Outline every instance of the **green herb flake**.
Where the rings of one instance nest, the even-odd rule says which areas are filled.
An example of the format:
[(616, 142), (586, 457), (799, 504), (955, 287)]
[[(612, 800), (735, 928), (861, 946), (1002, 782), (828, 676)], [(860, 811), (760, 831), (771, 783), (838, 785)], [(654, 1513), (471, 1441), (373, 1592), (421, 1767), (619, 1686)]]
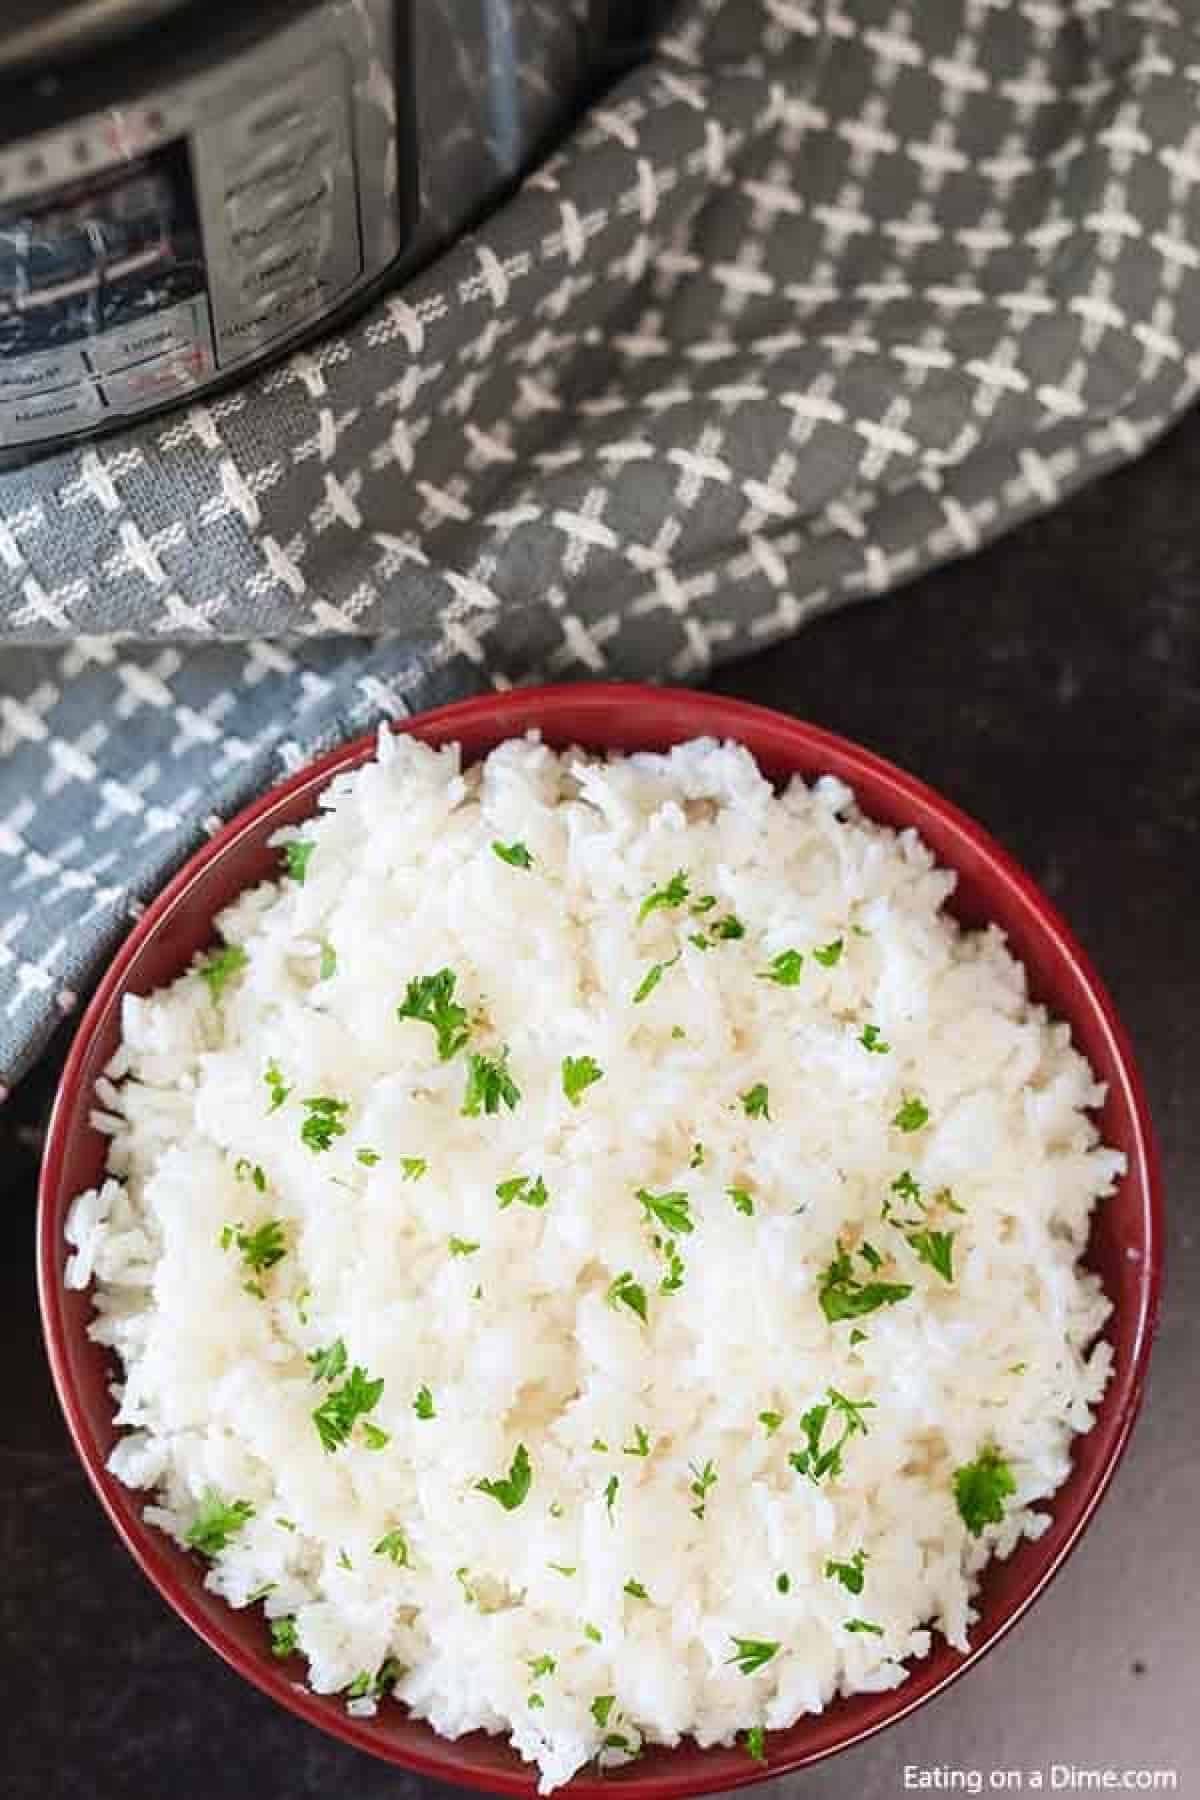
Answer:
[(784, 987), (793, 987), (798, 985), (801, 979), (804, 958), (801, 953), (794, 949), (788, 949), (774, 957), (768, 969), (759, 972), (759, 979), (770, 981)]
[(694, 1169), (702, 1167), (705, 1160), (705, 1153), (704, 1144), (695, 1141), (689, 1161), (689, 1168)]
[(841, 958), (844, 945), (843, 939), (839, 936), (826, 945), (814, 948), (812, 952), (815, 960), (824, 967), (831, 968), (837, 965)]
[(337, 1561), (338, 1566), (349, 1572), (353, 1572), (353, 1565), (350, 1558), (344, 1549), (340, 1549)]
[(499, 1183), (495, 1190), (500, 1203), (500, 1210), (504, 1210), (517, 1200), (530, 1207), (539, 1209), (545, 1207), (550, 1197), (541, 1174), (535, 1177), (519, 1176)]
[[(598, 1727), (602, 1730), (607, 1728), (612, 1710), (615, 1704), (615, 1695), (598, 1695), (592, 1701), (590, 1707), (591, 1714)], [(594, 1641), (600, 1641), (600, 1634), (596, 1631)], [(589, 1636), (594, 1628), (589, 1628)]]
[(766, 1435), (770, 1437), (776, 1433), (782, 1424), (784, 1416), (780, 1411), (766, 1410), (759, 1413), (758, 1420), (764, 1427)]
[(433, 1395), (427, 1385), (421, 1385), (412, 1403), (412, 1408), (418, 1420), (427, 1421), (436, 1417)]
[(733, 914), (729, 914), (713, 924), (710, 928), (711, 935), (714, 940), (725, 941), (734, 941), (742, 939), (746, 936), (746, 929), (743, 923)]
[(476, 1489), (494, 1499), (507, 1511), (512, 1511), (521, 1505), (529, 1493), (532, 1483), (532, 1469), (526, 1448), (522, 1442), (517, 1448), (507, 1477), (493, 1480), (481, 1479), (475, 1483)]
[(236, 1161), (234, 1167), (235, 1179), (240, 1182), (249, 1179), (258, 1193), (265, 1193), (267, 1186), (267, 1181), (265, 1172), (260, 1164), (251, 1164), (247, 1158), (239, 1157)]
[(338, 964), (336, 951), (327, 941), (321, 940), (321, 954), (319, 968), (319, 980), (324, 981), (331, 979), (336, 973)]
[(363, 1438), (365, 1447), (373, 1451), (383, 1449), (390, 1441), (390, 1434), (376, 1425), (370, 1419), (363, 1419)]
[(331, 1382), (339, 1378), (346, 1368), (348, 1359), (344, 1342), (340, 1336), (326, 1349), (319, 1349), (308, 1354), (306, 1359), (313, 1369), (313, 1381)]
[(1019, 1376), (1023, 1374), (1027, 1371), (1028, 1365), (1026, 1362), (1017, 1362), (1008, 1368), (1007, 1373), (1014, 1376)]
[(686, 1034), (683, 1028), (678, 1025), (674, 1025), (671, 1030), (671, 1039), (678, 1041), (685, 1040)]
[(870, 1634), (880, 1637), (884, 1635), (883, 1629), (876, 1623), (860, 1618), (854, 1618), (844, 1622), (844, 1629), (849, 1632), (859, 1634)]
[(649, 1596), (644, 1586), (638, 1581), (630, 1578), (624, 1585), (623, 1592), (628, 1596), (643, 1601), (649, 1601)]
[(634, 1444), (623, 1446), (623, 1454), (644, 1458), (649, 1456), (651, 1448), (649, 1436), (644, 1427), (640, 1425), (634, 1425)]
[(860, 1343), (869, 1341), (867, 1333), (855, 1326), (849, 1334), (849, 1346), (853, 1347)]
[(592, 1439), (591, 1450), (595, 1453), (607, 1454), (609, 1447), (606, 1441), (597, 1436)]
[(530, 1709), (539, 1710), (544, 1708), (544, 1697), (539, 1693), (533, 1692), (528, 1697), (527, 1704)]
[(677, 952), (674, 956), (664, 961), (653, 964), (642, 979), (632, 997), (632, 1003), (636, 1005), (644, 1002), (659, 984), (665, 972), (678, 962), (682, 952)]
[(216, 1489), (210, 1487), (205, 1491), (198, 1510), (187, 1532), (185, 1541), (189, 1546), (210, 1559), (214, 1558), (226, 1549), (231, 1539), (240, 1533), (247, 1522), (254, 1516), (255, 1510), (250, 1502), (243, 1500), (226, 1501)]
[(735, 1647), (734, 1654), (726, 1659), (727, 1664), (736, 1664), (742, 1674), (748, 1676), (760, 1669), (775, 1656), (780, 1647), (778, 1641), (757, 1640), (732, 1636), (731, 1640)]
[(748, 1755), (759, 1764), (765, 1764), (767, 1760), (765, 1749), (765, 1733), (763, 1727), (757, 1725), (747, 1729), (744, 1735), (743, 1744)]
[(591, 1642), (599, 1644), (603, 1642), (602, 1633), (594, 1625), (585, 1622), (583, 1629), (585, 1637)]
[(661, 1248), (666, 1266), (665, 1272), (659, 1286), (659, 1290), (664, 1296), (679, 1291), (683, 1284), (685, 1266), (673, 1240), (662, 1245), (660, 1240), (655, 1239), (656, 1248)]
[(672, 1191), (655, 1194), (644, 1188), (639, 1188), (635, 1196), (645, 1210), (647, 1220), (654, 1218), (669, 1231), (678, 1234), (690, 1234), (694, 1229), (694, 1222), (690, 1215), (688, 1195), (683, 1191)]
[(271, 1651), (275, 1658), (283, 1660), (297, 1652), (299, 1645), (297, 1622), (294, 1616), (287, 1616), (270, 1621)]
[(604, 1490), (605, 1507), (609, 1517), (610, 1523), (613, 1523), (613, 1510), (620, 1484), (619, 1477), (615, 1474), (610, 1476)]
[(397, 1019), (427, 1023), (435, 1032), (439, 1060), (448, 1061), (466, 1045), (471, 1033), (467, 1009), (454, 1000), (456, 976), (452, 970), (444, 968), (431, 975), (415, 977), (408, 981), (404, 1001), (397, 1009)]
[(835, 1579), (849, 1592), (856, 1596), (862, 1593), (865, 1579), (864, 1568), (866, 1553), (861, 1547), (847, 1563), (833, 1559), (825, 1560), (824, 1572), (826, 1579)]
[(973, 1536), (980, 1537), (986, 1525), (1002, 1523), (1005, 1512), (1005, 1501), (1016, 1493), (1016, 1483), (1010, 1466), (995, 1447), (987, 1446), (974, 1461), (958, 1468), (954, 1474), (954, 1495), (959, 1514)]
[(413, 1181), (420, 1179), (427, 1171), (428, 1164), (424, 1158), (409, 1156), (401, 1157), (402, 1180)]
[(316, 845), (310, 840), (298, 838), (288, 841), (282, 848), (282, 854), (287, 875), (301, 884), (305, 882), (308, 865)]
[(663, 887), (653, 890), (642, 902), (637, 915), (637, 924), (642, 924), (649, 915), (656, 910), (664, 908), (676, 908), (684, 904), (689, 896), (689, 883), (686, 871), (677, 871)]
[[(874, 1406), (874, 1402), (850, 1400), (831, 1387), (827, 1391), (827, 1400), (816, 1404), (801, 1415), (799, 1422), (805, 1437), (804, 1448), (789, 1453), (788, 1462), (799, 1474), (808, 1476), (816, 1485), (827, 1476), (836, 1477), (842, 1473), (842, 1453), (847, 1442), (854, 1435), (868, 1433), (863, 1413)], [(825, 1428), (832, 1414), (840, 1415), (842, 1423), (841, 1434), (831, 1443), (824, 1443)]]
[(791, 1586), (790, 1577), (786, 1572), (782, 1572), (777, 1575), (775, 1584), (778, 1592), (782, 1595), (787, 1595), (790, 1591)]
[(574, 1565), (567, 1565), (555, 1562), (549, 1562), (547, 1565), (550, 1569), (566, 1578), (573, 1577), (577, 1572), (577, 1567)]
[(480, 1243), (476, 1241), (471, 1241), (452, 1235), (449, 1240), (449, 1249), (451, 1257), (464, 1257), (472, 1255), (480, 1249)]
[(491, 847), (495, 855), (508, 866), (529, 871), (533, 866), (535, 860), (524, 843), (517, 841), (509, 845), (493, 840)]
[(369, 1168), (377, 1166), (381, 1160), (380, 1153), (368, 1147), (362, 1147), (356, 1151), (356, 1160), (363, 1166)]
[(270, 1094), (269, 1114), (281, 1108), (291, 1092), (291, 1087), (285, 1084), (278, 1064), (272, 1059), (268, 1064), (263, 1077)]
[(768, 1087), (760, 1082), (739, 1096), (745, 1113), (748, 1118), (762, 1118), (770, 1121)]
[(291, 1533), (295, 1532), (297, 1528), (295, 1521), (283, 1516), (277, 1516), (275, 1522), (279, 1527)]
[(906, 1240), (921, 1262), (928, 1265), (948, 1283), (953, 1283), (953, 1254), (954, 1232), (923, 1229), (906, 1234)]
[(865, 1240), (860, 1244), (858, 1253), (872, 1271), (877, 1271), (882, 1265), (884, 1258), (869, 1241)]
[(745, 1216), (753, 1216), (754, 1210), (754, 1205), (752, 1197), (749, 1191), (741, 1187), (731, 1186), (726, 1191), (728, 1197), (737, 1211)]
[(868, 1052), (879, 1054), (886, 1054), (890, 1052), (891, 1046), (881, 1035), (878, 1027), (872, 1023), (864, 1023), (858, 1041)]
[(468, 1059), (468, 1073), (461, 1112), (463, 1116), (477, 1117), (482, 1113), (490, 1115), (496, 1114), (502, 1105), (513, 1111), (522, 1096), (507, 1067), (507, 1047), (494, 1059), (479, 1053), (471, 1053)]
[(928, 1109), (923, 1101), (918, 1097), (908, 1097), (903, 1102), (891, 1120), (893, 1126), (906, 1133), (916, 1132), (926, 1125), (930, 1117)]
[(910, 1284), (881, 1282), (862, 1282), (854, 1275), (851, 1259), (839, 1240), (837, 1253), (822, 1275), (818, 1290), (819, 1303), (826, 1319), (831, 1323), (864, 1316), (884, 1306), (898, 1303), (911, 1295), (912, 1288)]
[(305, 1146), (315, 1153), (328, 1152), (335, 1138), (346, 1134), (344, 1115), (349, 1111), (349, 1103), (327, 1096), (316, 1096), (302, 1101), (307, 1114), (301, 1126), (300, 1137)]
[(374, 1547), (373, 1554), (385, 1556), (397, 1567), (405, 1568), (409, 1566), (409, 1553), (406, 1537), (400, 1529), (394, 1529), (383, 1536)]
[(249, 963), (247, 953), (240, 945), (230, 945), (213, 952), (195, 967), (207, 987), (214, 1003), (219, 1001), (229, 981)]
[(348, 1441), (356, 1420), (372, 1410), (381, 1396), (384, 1388), (384, 1379), (370, 1380), (362, 1367), (355, 1365), (342, 1387), (331, 1391), (312, 1415), (322, 1446), (329, 1454)]
[(544, 1653), (535, 1659), (526, 1659), (532, 1678), (536, 1680), (546, 1675), (553, 1674), (557, 1666), (555, 1657)]
[(633, 1312), (645, 1323), (647, 1319), (647, 1306), (644, 1288), (635, 1280), (631, 1272), (625, 1271), (618, 1275), (610, 1284), (606, 1292), (606, 1301), (612, 1306), (624, 1305)]
[(689, 1491), (697, 1502), (690, 1510), (698, 1520), (704, 1521), (706, 1506), (706, 1498), (709, 1491), (717, 1482), (718, 1476), (710, 1458), (700, 1469), (693, 1463), (689, 1462), (688, 1469), (694, 1478), (689, 1487)]
[(235, 1243), (241, 1254), (245, 1267), (255, 1276), (261, 1275), (283, 1259), (287, 1252), (282, 1221), (270, 1219), (249, 1233), (241, 1226), (234, 1227), (226, 1226), (222, 1232), (220, 1242), (223, 1249), (229, 1248), (231, 1243)]
[(561, 1067), (561, 1078), (563, 1093), (572, 1106), (578, 1106), (583, 1092), (589, 1087), (602, 1079), (604, 1072), (591, 1056), (586, 1054), (578, 1057), (567, 1056), (563, 1059)]

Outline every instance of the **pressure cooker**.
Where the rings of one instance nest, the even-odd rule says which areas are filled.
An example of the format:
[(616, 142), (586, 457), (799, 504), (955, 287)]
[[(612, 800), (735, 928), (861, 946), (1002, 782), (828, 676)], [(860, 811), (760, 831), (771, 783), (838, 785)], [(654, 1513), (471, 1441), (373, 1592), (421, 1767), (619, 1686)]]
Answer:
[(639, 55), (666, 8), (653, 0), (5, 0), (0, 26), (0, 466), (27, 459), (240, 380), (264, 361), (336, 326), (390, 283), (401, 281), (496, 202), (594, 94)]

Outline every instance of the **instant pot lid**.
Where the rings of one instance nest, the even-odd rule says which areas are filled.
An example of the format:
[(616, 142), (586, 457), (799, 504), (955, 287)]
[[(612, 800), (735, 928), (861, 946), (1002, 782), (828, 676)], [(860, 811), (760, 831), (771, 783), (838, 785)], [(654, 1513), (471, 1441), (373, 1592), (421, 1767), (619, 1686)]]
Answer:
[(106, 41), (118, 38), (184, 6), (188, 0), (3, 0), (3, 16), (0, 20), (0, 78), (19, 70), (47, 72)]

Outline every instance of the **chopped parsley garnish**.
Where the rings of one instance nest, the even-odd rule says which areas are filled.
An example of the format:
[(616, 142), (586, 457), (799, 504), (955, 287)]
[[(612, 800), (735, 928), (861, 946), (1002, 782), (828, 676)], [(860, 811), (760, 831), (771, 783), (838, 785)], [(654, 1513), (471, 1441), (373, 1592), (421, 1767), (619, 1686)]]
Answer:
[(893, 1126), (907, 1133), (911, 1133), (921, 1129), (929, 1120), (930, 1115), (927, 1107), (919, 1097), (907, 1097), (891, 1120)]
[[(224, 1228), (220, 1239), (221, 1247), (226, 1250), (234, 1242), (241, 1253), (244, 1264), (254, 1277), (270, 1269), (286, 1255), (283, 1223), (277, 1220), (266, 1221), (249, 1234), (242, 1226)], [(253, 1281), (245, 1285), (261, 1299), (264, 1295), (260, 1282)]]
[(362, 1165), (369, 1168), (376, 1166), (381, 1160), (380, 1153), (368, 1147), (361, 1147), (356, 1153), (356, 1160)]
[(306, 878), (307, 868), (315, 847), (313, 841), (302, 839), (292, 839), (283, 846), (282, 851), (286, 873), (302, 885)]
[(413, 1410), (417, 1418), (424, 1421), (430, 1420), (436, 1416), (433, 1396), (427, 1385), (421, 1385), (413, 1401)]
[(216, 1489), (210, 1487), (206, 1490), (192, 1524), (186, 1535), (186, 1544), (211, 1559), (221, 1553), (254, 1515), (255, 1509), (250, 1502), (243, 1500), (226, 1501)]
[(844, 1629), (851, 1633), (870, 1634), (881, 1637), (884, 1635), (883, 1629), (876, 1623), (859, 1618), (854, 1618), (844, 1622)]
[(346, 1369), (348, 1359), (344, 1342), (340, 1336), (327, 1349), (319, 1349), (308, 1354), (306, 1359), (313, 1368), (313, 1382), (322, 1381), (331, 1382), (339, 1378)]
[(603, 1641), (601, 1632), (593, 1625), (589, 1623), (584, 1623), (584, 1634), (590, 1642), (599, 1643)]
[(544, 1708), (544, 1699), (542, 1695), (536, 1692), (532, 1692), (528, 1697), (527, 1704), (530, 1709), (540, 1709)]
[(686, 871), (677, 871), (664, 886), (654, 890), (642, 901), (636, 921), (640, 925), (652, 912), (661, 908), (674, 908), (683, 905), (689, 897), (689, 885)]
[(763, 1118), (770, 1121), (768, 1087), (764, 1084), (758, 1083), (739, 1096), (745, 1113), (748, 1118)]
[(480, 1247), (480, 1242), (466, 1240), (460, 1237), (452, 1235), (449, 1240), (449, 1249), (452, 1257), (466, 1257), (478, 1251)]
[(407, 1541), (403, 1532), (397, 1528), (384, 1535), (374, 1547), (374, 1554), (386, 1556), (392, 1563), (399, 1567), (409, 1567), (409, 1557)]
[(894, 1210), (892, 1195), (898, 1200), (918, 1208), (923, 1212), (926, 1210), (921, 1187), (909, 1170), (905, 1169), (890, 1185), (889, 1195), (885, 1197), (881, 1211), (882, 1218), (887, 1222), (892, 1218)]
[(673, 1025), (671, 1032), (671, 1039), (679, 1041), (685, 1040), (686, 1034), (683, 1028), (678, 1025)]
[(574, 1565), (567, 1565), (554, 1562), (550, 1562), (546, 1565), (554, 1571), (566, 1578), (573, 1577), (577, 1572), (577, 1567)]
[(390, 1434), (367, 1419), (363, 1420), (363, 1438), (366, 1449), (377, 1450), (384, 1448), (390, 1441)]
[(508, 866), (525, 870), (533, 868), (534, 859), (524, 843), (517, 841), (507, 846), (494, 840), (491, 847), (495, 855)]
[(685, 1270), (685, 1266), (673, 1240), (669, 1240), (663, 1245), (656, 1239), (656, 1248), (661, 1248), (666, 1264), (666, 1270), (660, 1284), (660, 1292), (665, 1295), (678, 1291), (682, 1287)]
[(824, 946), (814, 948), (812, 952), (814, 958), (818, 963), (827, 968), (835, 966), (840, 960), (843, 949), (843, 939), (839, 937)]
[(324, 981), (331, 979), (337, 971), (337, 955), (335, 949), (325, 940), (321, 940), (321, 954), (319, 968), (319, 980)]
[(583, 1092), (590, 1086), (602, 1079), (604, 1072), (589, 1054), (576, 1057), (568, 1056), (563, 1059), (561, 1073), (563, 1093), (572, 1106), (578, 1106)]
[(295, 1522), (283, 1516), (277, 1516), (275, 1523), (283, 1529), (289, 1532), (294, 1532), (297, 1528)]
[(278, 1064), (272, 1059), (268, 1064), (263, 1077), (271, 1097), (268, 1112), (273, 1112), (283, 1106), (291, 1091), (291, 1087), (284, 1083)]
[(862, 1028), (858, 1041), (868, 1052), (879, 1054), (885, 1054), (889, 1053), (891, 1046), (881, 1035), (878, 1027), (872, 1023), (865, 1023)]
[(870, 1269), (874, 1271), (881, 1267), (884, 1259), (878, 1250), (867, 1240), (863, 1240), (859, 1247), (859, 1254)]
[(801, 953), (794, 949), (788, 949), (774, 957), (769, 968), (759, 973), (759, 979), (771, 981), (781, 986), (790, 987), (798, 985), (801, 979), (804, 958)]
[(643, 1584), (633, 1578), (624, 1583), (623, 1593), (633, 1598), (644, 1601), (649, 1601), (649, 1596)]
[(754, 1206), (752, 1197), (748, 1190), (733, 1185), (726, 1190), (727, 1195), (738, 1212), (746, 1216), (752, 1216), (754, 1212)]
[(468, 1074), (461, 1112), (465, 1116), (478, 1116), (481, 1112), (490, 1115), (498, 1112), (502, 1104), (511, 1110), (515, 1109), (521, 1097), (520, 1091), (510, 1075), (507, 1065), (507, 1047), (504, 1047), (497, 1058), (490, 1058), (480, 1053), (471, 1053), (468, 1059)]
[(694, 1478), (689, 1487), (689, 1491), (698, 1503), (690, 1509), (698, 1520), (704, 1521), (707, 1494), (717, 1481), (718, 1477), (712, 1461), (708, 1458), (701, 1469), (689, 1462), (689, 1471)]
[(1012, 1375), (1017, 1376), (1024, 1374), (1029, 1366), (1026, 1362), (1019, 1362), (1010, 1366), (1006, 1372)]
[(1010, 1467), (994, 1446), (987, 1446), (974, 1461), (958, 1468), (954, 1475), (954, 1493), (958, 1511), (970, 1533), (978, 1538), (987, 1524), (1000, 1524), (1005, 1516), (1005, 1500), (1016, 1494), (1016, 1483)]
[[(822, 1275), (818, 1291), (819, 1304), (829, 1323), (865, 1316), (883, 1306), (897, 1303), (907, 1298), (913, 1292), (910, 1284), (872, 1281), (863, 1283), (853, 1273), (851, 1257), (839, 1240), (837, 1254)], [(870, 1257), (863, 1257), (872, 1266)]]
[(339, 1552), (337, 1560), (338, 1566), (350, 1572), (353, 1572), (353, 1565), (351, 1560), (343, 1547)]
[(237, 1159), (234, 1168), (235, 1178), (240, 1181), (249, 1178), (257, 1192), (262, 1193), (266, 1191), (267, 1182), (264, 1170), (259, 1164), (250, 1164), (247, 1158), (242, 1157)]
[(435, 1031), (439, 1060), (448, 1061), (466, 1045), (471, 1033), (467, 1009), (453, 1000), (457, 977), (451, 969), (444, 968), (431, 975), (416, 977), (408, 980), (404, 1002), (397, 1008), (397, 1019), (427, 1023)]
[[(849, 1438), (858, 1433), (867, 1434), (867, 1427), (861, 1413), (875, 1405), (870, 1401), (853, 1402), (831, 1387), (827, 1391), (829, 1400), (817, 1404), (801, 1415), (800, 1424), (806, 1439), (804, 1448), (789, 1454), (789, 1463), (798, 1473), (808, 1476), (816, 1485), (826, 1476), (836, 1476), (842, 1473), (842, 1452)], [(840, 1415), (842, 1423), (841, 1435), (829, 1445), (823, 1446), (823, 1434), (832, 1412)]]
[(597, 1436), (593, 1438), (591, 1446), (592, 1452), (607, 1454), (609, 1447), (606, 1441)]
[(645, 1001), (658, 985), (666, 971), (678, 962), (681, 952), (677, 952), (674, 956), (664, 961), (653, 964), (642, 979), (632, 997), (632, 1003), (636, 1005)]
[(694, 1223), (690, 1215), (688, 1195), (683, 1191), (671, 1191), (660, 1194), (655, 1194), (644, 1188), (636, 1190), (636, 1197), (645, 1210), (648, 1219), (653, 1217), (669, 1231), (680, 1234), (690, 1234), (694, 1228)]
[(634, 1444), (623, 1446), (623, 1454), (646, 1458), (650, 1453), (651, 1446), (648, 1434), (642, 1425), (634, 1425)]
[(777, 1575), (775, 1584), (778, 1592), (782, 1595), (786, 1595), (789, 1593), (791, 1584), (789, 1575), (785, 1572), (782, 1572)]
[(691, 1155), (689, 1159), (689, 1168), (695, 1169), (703, 1166), (705, 1159), (705, 1152), (704, 1145), (698, 1141), (694, 1143)]
[(287, 1616), (270, 1621), (271, 1649), (273, 1657), (282, 1660), (294, 1654), (298, 1648), (298, 1632), (296, 1619), (292, 1616)]
[(688, 942), (701, 952), (708, 952), (713, 946), (710, 940), (701, 931), (689, 935)]
[[(590, 1707), (591, 1714), (598, 1727), (602, 1730), (606, 1730), (615, 1700), (615, 1695), (598, 1695), (592, 1701)], [(595, 1641), (600, 1641), (600, 1636), (597, 1632)]]
[(742, 922), (733, 914), (729, 914), (713, 924), (710, 928), (711, 937), (715, 940), (732, 941), (744, 938), (746, 934), (746, 929)]
[(530, 1670), (532, 1678), (536, 1680), (545, 1675), (553, 1674), (557, 1666), (555, 1658), (548, 1654), (544, 1654), (534, 1659), (527, 1659), (527, 1664)]
[(767, 1760), (765, 1750), (765, 1735), (763, 1727), (757, 1725), (747, 1729), (744, 1736), (744, 1746), (751, 1759), (761, 1764), (765, 1764)]
[(613, 1510), (620, 1483), (618, 1475), (612, 1474), (606, 1484), (604, 1491), (605, 1506), (611, 1524), (613, 1521)]
[(863, 1331), (860, 1328), (856, 1327), (851, 1330), (849, 1337), (849, 1346), (853, 1347), (862, 1342), (868, 1341), (868, 1334)]
[(421, 1178), (426, 1172), (428, 1166), (426, 1160), (420, 1157), (405, 1156), (401, 1158), (402, 1179), (406, 1181), (414, 1181)]
[(512, 1511), (519, 1507), (529, 1493), (532, 1482), (532, 1469), (526, 1448), (523, 1443), (518, 1445), (507, 1477), (492, 1480), (482, 1479), (475, 1483), (476, 1489), (494, 1499), (507, 1511)]
[(825, 1562), (824, 1572), (827, 1579), (836, 1579), (849, 1592), (857, 1596), (862, 1593), (865, 1579), (864, 1568), (866, 1553), (860, 1547), (848, 1563), (830, 1559)]
[(906, 1240), (920, 1260), (932, 1268), (948, 1283), (953, 1283), (953, 1254), (954, 1232), (923, 1229), (906, 1234)]
[(335, 1138), (345, 1134), (346, 1128), (343, 1116), (349, 1111), (349, 1103), (327, 1096), (317, 1096), (302, 1101), (308, 1115), (303, 1122), (300, 1133), (301, 1141), (314, 1153), (325, 1152), (330, 1149)]
[(767, 1437), (775, 1435), (782, 1423), (784, 1415), (780, 1412), (770, 1410), (766, 1410), (759, 1413), (758, 1418), (759, 1422), (763, 1424)]
[(233, 976), (249, 964), (247, 953), (241, 946), (230, 945), (213, 952), (197, 966), (197, 971), (207, 986), (214, 1003), (219, 1001), (226, 986)]
[(384, 1388), (384, 1379), (370, 1380), (362, 1367), (355, 1364), (342, 1387), (331, 1391), (312, 1415), (323, 1448), (330, 1453), (348, 1441), (356, 1420), (372, 1410), (381, 1396)]
[(519, 1176), (499, 1183), (495, 1190), (500, 1203), (500, 1209), (504, 1210), (517, 1200), (533, 1208), (544, 1208), (548, 1202), (550, 1196), (540, 1173), (537, 1177)]
[(775, 1656), (780, 1647), (779, 1642), (773, 1641), (749, 1639), (732, 1636), (731, 1640), (735, 1646), (735, 1653), (725, 1661), (730, 1664), (736, 1664), (743, 1674), (749, 1676), (760, 1669)]
[(631, 1272), (627, 1271), (617, 1276), (609, 1286), (606, 1293), (606, 1299), (611, 1306), (624, 1305), (636, 1314), (645, 1324), (647, 1318), (646, 1298), (644, 1288), (635, 1281)]

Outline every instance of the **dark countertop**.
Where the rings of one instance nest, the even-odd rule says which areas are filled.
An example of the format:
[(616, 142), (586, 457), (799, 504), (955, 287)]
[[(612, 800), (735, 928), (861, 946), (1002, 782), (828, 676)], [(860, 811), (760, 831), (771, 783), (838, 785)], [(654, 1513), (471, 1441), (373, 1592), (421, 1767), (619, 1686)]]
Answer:
[[(1200, 1411), (1193, 1379), (1200, 1366), (1200, 1109), (1194, 1097), (1200, 980), (1200, 411), (1147, 457), (970, 561), (936, 573), (891, 597), (815, 623), (794, 641), (722, 671), (714, 686), (812, 719), (862, 741), (938, 786), (1003, 840), (1059, 903), (1103, 973), (1138, 1045), (1164, 1151), (1171, 1233), (1167, 1290), (1145, 1409), (1123, 1467), (1085, 1540), (1052, 1589), (982, 1665), (908, 1721), (846, 1755), (759, 1791), (769, 1798), (887, 1800), (906, 1791), (905, 1766), (949, 1771), (1042, 1770), (1049, 1791), (1052, 1766), (1176, 1769), (1178, 1793), (1200, 1796), (1200, 1505)], [(32, 1246), (36, 1130), (54, 1073), (49, 1060), (14, 1098), (0, 1124), (3, 1207), (2, 1331), (0, 1689), (8, 1727), (0, 1789), (11, 1800), (333, 1800), (435, 1800), (433, 1786), (331, 1742), (246, 1687), (165, 1608), (118, 1543), (75, 1464), (51, 1389), (36, 1322)]]

